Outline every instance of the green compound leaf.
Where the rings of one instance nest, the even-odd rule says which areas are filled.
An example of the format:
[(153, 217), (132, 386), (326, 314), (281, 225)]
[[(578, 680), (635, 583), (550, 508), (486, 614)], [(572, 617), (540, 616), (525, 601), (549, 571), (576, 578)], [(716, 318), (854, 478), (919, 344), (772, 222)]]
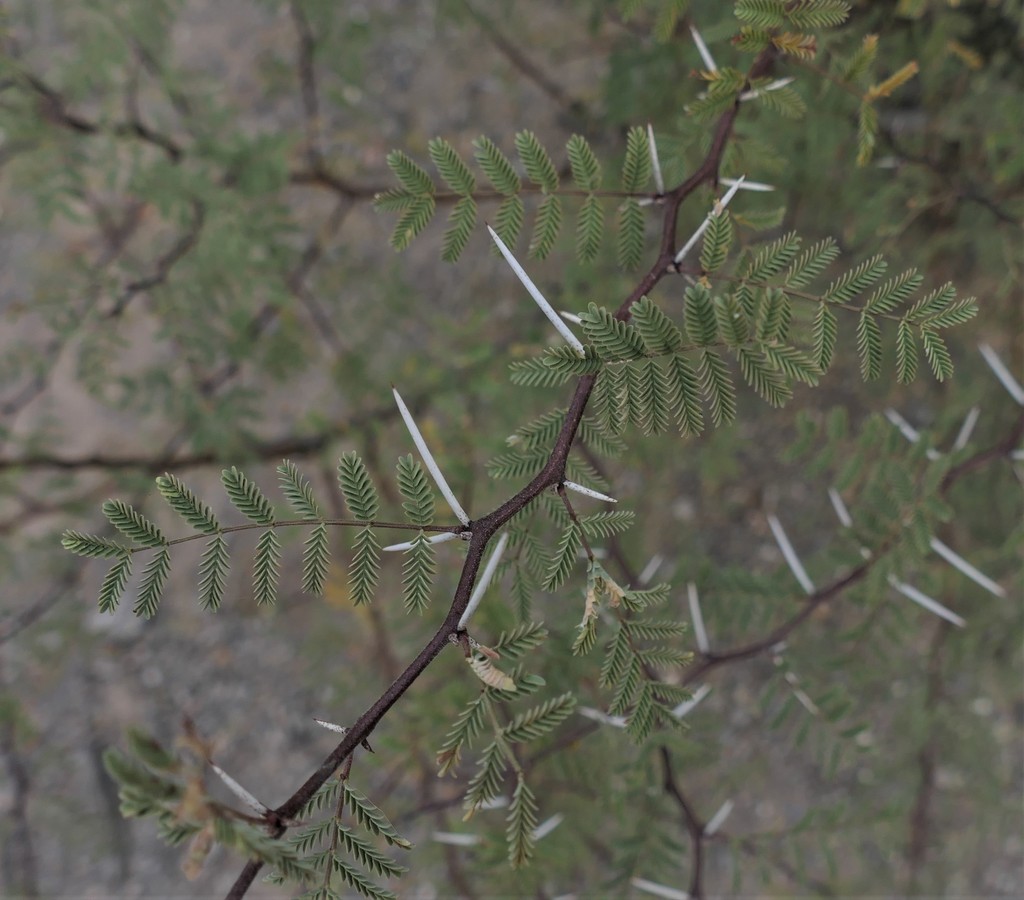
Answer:
[(591, 262), (596, 258), (600, 249), (604, 225), (604, 211), (599, 199), (592, 193), (585, 198), (577, 214), (576, 237), (576, 251), (578, 259), (582, 262)]
[(857, 345), (860, 358), (862, 375), (865, 380), (872, 380), (878, 378), (881, 372), (882, 350), (881, 331), (876, 318), (865, 311), (859, 317), (857, 332)]
[(400, 458), (397, 463), (397, 478), (399, 490), (404, 500), (403, 505), (407, 519), (414, 525), (421, 528), (432, 524), (434, 517), (434, 499), (429, 480), (421, 465), (410, 454)]
[[(495, 216), (494, 229), (508, 246), (514, 245), (522, 228), (525, 214), (525, 208), (522, 200), (517, 194), (505, 198), (499, 207)], [(497, 254), (498, 250), (496, 245), (492, 251)]]
[(785, 0), (737, 0), (734, 9), (734, 14), (742, 21), (757, 29), (770, 29), (782, 27), (785, 23)]
[(534, 133), (527, 131), (521, 131), (515, 135), (514, 142), (525, 170), (530, 180), (541, 187), (545, 193), (551, 194), (557, 190), (559, 182), (557, 171), (547, 152)]
[(280, 562), (281, 558), (280, 542), (274, 529), (269, 529), (260, 535), (255, 549), (253, 569), (253, 590), (258, 606), (273, 605), (276, 601)]
[(876, 255), (838, 278), (828, 288), (823, 295), (823, 301), (831, 303), (846, 303), (863, 291), (882, 276), (887, 268), (887, 263), (880, 255)]
[(677, 354), (670, 359), (667, 371), (671, 389), (672, 407), (680, 432), (684, 435), (698, 435), (704, 430), (704, 424), (700, 401), (700, 389), (697, 376), (689, 362), (684, 356)]
[(763, 344), (760, 348), (767, 362), (775, 369), (789, 377), (815, 387), (819, 383), (820, 371), (813, 361), (801, 351), (793, 347), (782, 345)]
[(466, 246), (476, 224), (477, 210), (477, 205), (472, 197), (467, 196), (461, 198), (455, 205), (449, 215), (447, 228), (444, 235), (442, 250), (442, 260), (446, 262), (456, 262)]
[(631, 198), (626, 200), (618, 207), (617, 216), (617, 259), (619, 266), (628, 271), (634, 269), (639, 264), (644, 248), (644, 216), (638, 202)]
[(590, 303), (587, 311), (580, 316), (582, 329), (587, 338), (592, 342), (599, 357), (605, 360), (626, 360), (642, 358), (645, 354), (644, 343), (637, 329), (631, 324), (615, 318), (613, 314), (606, 309)]
[(839, 248), (833, 238), (829, 237), (820, 241), (800, 254), (791, 264), (784, 277), (785, 284), (794, 287), (804, 286), (817, 276), (833, 261), (839, 256)]
[(372, 528), (366, 527), (356, 532), (353, 541), (353, 554), (348, 571), (348, 578), (354, 604), (359, 605), (371, 602), (377, 582), (379, 570), (379, 543)]
[(376, 491), (364, 463), (355, 451), (349, 451), (340, 458), (338, 469), (339, 485), (346, 502), (353, 516), (360, 522), (370, 522), (376, 518), (379, 508), (379, 503)]
[(133, 609), (134, 614), (149, 619), (156, 613), (165, 583), (170, 570), (170, 551), (164, 546), (153, 557), (144, 570), (137, 599)]
[(533, 234), (531, 238), (529, 249), (529, 255), (534, 258), (543, 259), (548, 256), (556, 240), (562, 224), (562, 212), (561, 199), (556, 195), (549, 195), (542, 201), (537, 210)]
[(426, 227), (433, 217), (435, 210), (435, 199), (431, 196), (425, 195), (416, 198), (407, 206), (399, 218), (392, 233), (390, 240), (391, 246), (398, 251), (405, 250), (411, 243)]
[(313, 529), (304, 545), (303, 558), (303, 592), (318, 596), (322, 595), (329, 563), (329, 552), (328, 530), (325, 523), (320, 523)]
[(396, 831), (386, 815), (364, 795), (352, 786), (349, 782), (345, 781), (341, 784), (344, 795), (343, 803), (353, 814), (361, 827), (373, 835), (382, 837), (390, 844), (406, 849), (411, 849), (413, 845)]
[(189, 490), (179, 478), (168, 472), (156, 478), (156, 483), (159, 493), (187, 524), (202, 533), (211, 535), (220, 530), (220, 525), (209, 506), (199, 500), (193, 492)]
[(635, 125), (628, 131), (626, 149), (622, 169), (622, 186), (624, 191), (631, 193), (639, 193), (643, 191), (651, 177), (651, 163), (647, 137), (645, 129)]
[(576, 698), (570, 693), (565, 693), (516, 716), (514, 720), (500, 731), (502, 738), (510, 743), (519, 743), (533, 741), (548, 733), (572, 713), (576, 704)]
[(598, 160), (586, 139), (575, 133), (570, 137), (566, 147), (574, 182), (580, 190), (593, 191), (600, 188), (601, 178), (601, 169)]
[(679, 352), (683, 347), (683, 337), (678, 327), (661, 309), (657, 304), (648, 297), (644, 296), (631, 307), (631, 320), (639, 333), (648, 352), (655, 355)]
[(886, 283), (875, 290), (865, 305), (864, 310), (876, 315), (889, 313), (908, 299), (920, 286), (923, 282), (923, 277), (915, 269), (911, 269), (894, 278), (889, 279)]
[(760, 355), (746, 348), (737, 348), (736, 353), (742, 375), (747, 382), (766, 402), (775, 407), (783, 406), (791, 396), (791, 389), (783, 377)]
[(749, 323), (735, 295), (731, 294), (724, 297), (715, 297), (714, 302), (714, 309), (719, 331), (726, 345), (730, 347), (737, 347), (746, 343), (749, 336)]
[(340, 845), (348, 855), (354, 858), (365, 868), (383, 877), (397, 877), (406, 872), (407, 868), (396, 863), (355, 832), (338, 822), (337, 831)]
[(814, 2), (807, 2), (786, 6), (786, 16), (796, 28), (812, 30), (837, 27), (845, 22), (849, 16), (850, 4), (841, 0), (814, 0)]
[(131, 552), (125, 552), (111, 568), (102, 582), (99, 593), (98, 604), (100, 612), (115, 612), (132, 570), (132, 556)]
[(835, 313), (823, 303), (819, 305), (815, 316), (812, 333), (813, 339), (812, 359), (817, 368), (823, 372), (828, 370), (832, 361), (837, 338), (838, 322)]
[(122, 501), (110, 499), (103, 503), (102, 510), (103, 514), (117, 530), (127, 538), (144, 547), (155, 547), (164, 545), (168, 542), (157, 526), (128, 504)]
[(279, 475), (279, 483), (283, 494), (291, 506), (299, 516), (305, 519), (322, 519), (322, 514), (320, 508), (315, 499), (308, 479), (304, 477), (290, 460), (285, 460), (277, 468)]
[(742, 276), (746, 281), (756, 284), (761, 284), (777, 274), (793, 261), (801, 245), (801, 240), (795, 232), (791, 232), (763, 247), (756, 252), (744, 268)]
[(557, 590), (564, 582), (572, 570), (576, 562), (579, 551), (582, 545), (581, 534), (575, 523), (570, 523), (564, 530), (544, 584), (544, 590), (549, 591)]
[(517, 659), (528, 651), (541, 644), (547, 637), (547, 632), (542, 623), (528, 622), (516, 627), (508, 632), (503, 631), (492, 647), (504, 658)]
[(507, 196), (518, 194), (521, 189), (521, 183), (513, 165), (495, 144), (487, 136), (482, 136), (473, 142), (476, 160), (495, 189), (500, 193)]
[(417, 164), (401, 150), (394, 150), (387, 155), (386, 160), (387, 164), (405, 190), (412, 194), (420, 194), (431, 195), (435, 189), (429, 174)]
[(706, 273), (712, 273), (721, 268), (725, 261), (732, 243), (734, 232), (731, 218), (728, 212), (724, 210), (718, 214), (711, 216), (707, 229), (704, 235), (700, 260), (702, 269)]
[(420, 532), (406, 552), (403, 570), (403, 601), (407, 612), (423, 612), (429, 604), (433, 579), (436, 569), (434, 558), (434, 546), (429, 542), (425, 533)]
[(477, 765), (477, 769), (469, 783), (464, 803), (467, 813), (471, 813), (498, 796), (503, 789), (503, 778), (506, 762), (504, 751), (497, 741), (493, 741), (485, 748)]
[(896, 347), (897, 367), (897, 377), (900, 383), (906, 384), (912, 382), (916, 376), (918, 366), (917, 349), (913, 334), (912, 326), (904, 319), (899, 322), (897, 329)]
[(931, 367), (936, 380), (943, 381), (952, 376), (954, 369), (950, 354), (942, 338), (931, 327), (921, 326), (920, 333), (926, 358)]
[(65, 550), (89, 558), (111, 558), (120, 557), (130, 549), (119, 542), (110, 539), (73, 530), (66, 530), (62, 537), (62, 545)]
[(698, 283), (687, 288), (684, 294), (685, 324), (687, 334), (691, 342), (700, 346), (707, 346), (716, 342), (718, 326), (714, 307), (708, 289), (702, 284)]
[(807, 106), (802, 96), (791, 87), (786, 86), (770, 90), (762, 89), (756, 91), (755, 98), (760, 105), (786, 118), (796, 120), (801, 118), (807, 113)]
[(532, 856), (535, 842), (534, 834), (537, 824), (537, 805), (534, 795), (527, 785), (522, 775), (519, 775), (507, 818), (506, 838), (508, 845), (508, 856), (510, 864), (513, 868), (518, 868), (526, 864)]
[(700, 353), (700, 362), (698, 372), (704, 395), (709, 405), (712, 420), (716, 427), (729, 423), (735, 419), (736, 411), (736, 395), (728, 367), (717, 351), (705, 350)]
[(258, 486), (236, 467), (232, 467), (222, 471), (222, 482), (229, 498), (235, 507), (249, 519), (259, 524), (266, 525), (272, 525), (275, 520), (272, 506), (260, 490)]
[(199, 600), (202, 607), (207, 610), (216, 611), (222, 603), (229, 563), (229, 557), (227, 544), (223, 536), (218, 533), (207, 544), (202, 555), (199, 568)]
[(635, 520), (635, 513), (627, 510), (612, 510), (579, 517), (579, 522), (585, 534), (591, 537), (607, 538), (624, 532), (632, 526)]
[(792, 313), (792, 302), (783, 290), (775, 288), (769, 288), (764, 291), (763, 301), (760, 306), (759, 313), (760, 317), (757, 328), (758, 339), (762, 341), (779, 341), (787, 339)]
[(452, 145), (442, 138), (438, 137), (428, 142), (428, 152), (431, 159), (442, 178), (451, 190), (457, 194), (466, 195), (472, 194), (475, 188), (475, 179), (471, 171)]
[[(341, 854), (334, 854), (332, 858), (333, 871), (339, 875), (343, 881), (360, 894), (370, 900), (397, 900), (397, 896), (394, 892), (380, 887), (373, 882), (360, 870), (351, 865)], [(329, 893), (341, 898), (335, 892), (325, 890), (324, 894)], [(326, 896), (322, 900), (334, 900)], [(316, 900), (320, 900), (319, 896)]]

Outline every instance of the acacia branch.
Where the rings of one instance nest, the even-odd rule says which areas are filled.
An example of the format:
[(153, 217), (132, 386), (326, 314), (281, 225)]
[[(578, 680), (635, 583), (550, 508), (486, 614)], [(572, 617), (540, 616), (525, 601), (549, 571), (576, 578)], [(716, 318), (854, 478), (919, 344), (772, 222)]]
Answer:
[[(280, 837), (287, 829), (286, 822), (293, 818), (361, 742), (370, 736), (376, 726), (450, 641), (456, 638), (460, 619), (468, 604), (486, 547), (496, 532), (546, 490), (562, 484), (568, 456), (596, 379), (595, 374), (580, 377), (548, 461), (530, 483), (487, 515), (471, 522), (472, 537), (450, 608), (442, 624), (410, 664), (352, 726), (338, 745), (287, 801), (267, 815), (271, 836)], [(667, 194), (661, 245), (658, 258), (617, 312), (615, 317), (628, 320), (631, 306), (673, 270), (678, 212), (683, 202), (707, 181), (715, 181), (724, 151), (739, 111), (739, 99), (723, 116), (716, 127), (710, 150), (701, 166), (684, 182)], [(243, 897), (262, 866), (260, 860), (250, 860), (227, 895), (229, 899)], [(777, 51), (770, 48), (757, 55), (747, 79), (759, 78), (771, 70)]]

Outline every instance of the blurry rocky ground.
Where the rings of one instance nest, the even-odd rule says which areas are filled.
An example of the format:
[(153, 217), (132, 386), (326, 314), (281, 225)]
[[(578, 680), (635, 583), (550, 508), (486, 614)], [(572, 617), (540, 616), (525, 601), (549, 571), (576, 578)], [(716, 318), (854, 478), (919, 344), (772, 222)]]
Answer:
[[(112, 302), (167, 251), (169, 235), (121, 195), (108, 234), (59, 216), (44, 227), (21, 183), (0, 184), (0, 290), (4, 491), (0, 504), (3, 580), (0, 669), (8, 697), (0, 744), (7, 765), (0, 795), (5, 895), (33, 883), (43, 897), (222, 896), (241, 863), (217, 850), (196, 882), (183, 881), (180, 851), (162, 846), (150, 822), (125, 822), (99, 755), (135, 725), (172, 744), (186, 714), (214, 744), (217, 762), (271, 806), (287, 796), (335, 745), (313, 716), (345, 723), (376, 697), (442, 615), (452, 574), (442, 572), (435, 606), (421, 623), (402, 614), (393, 572), (373, 611), (352, 608), (341, 572), (333, 572), (323, 601), (302, 596), (286, 573), (278, 608), (257, 610), (250, 599), (245, 551), (237, 550), (227, 601), (216, 617), (199, 611), (194, 601), (194, 554), (181, 554), (159, 615), (147, 622), (132, 617), (130, 595), (112, 617), (93, 609), (102, 567), (65, 556), (57, 545), (63, 528), (96, 526), (95, 509), (109, 495), (152, 500), (152, 476), (170, 468), (206, 498), (217, 497), (220, 460), (210, 460), (163, 405), (96, 396), (75, 338), (62, 344), (35, 303), (61, 293), (52, 273), (65, 267), (97, 268), (89, 301), (68, 310), (93, 331), (103, 331)], [(588, 124), (587, 109), (601, 102), (610, 44), (626, 26), (604, 23), (593, 34), (580, 30), (580, 10), (540, 3), (480, 3), (483, 18), (446, 4), (382, 2), (337, 4), (338, 28), (346, 32), (352, 60), (319, 60), (318, 141), (331, 170), (368, 194), (350, 198), (322, 184), (292, 185), (281, 192), (298, 232), (284, 238), (300, 249), (317, 236), (316, 259), (296, 276), (288, 306), (264, 332), (300, 342), (307, 365), (283, 382), (262, 375), (260, 364), (210, 365), (206, 377), (228, 372), (213, 393), (244, 389), (260, 416), (232, 435), (228, 459), (269, 485), (280, 447), (312, 434), (328, 435), (318, 446), (289, 450), (326, 493), (338, 453), (358, 447), (386, 478), (395, 455), (410, 451), (393, 419), (389, 381), (414, 398), (440, 457), (451, 460), (464, 498), (481, 508), (502, 494), (482, 477), (483, 464), (517, 423), (514, 412), (490, 405), (516, 343), (536, 341), (541, 325), (478, 231), (457, 267), (437, 262), (439, 229), (400, 256), (387, 245), (393, 218), (373, 212), (367, 196), (390, 183), (384, 155), (397, 146), (423, 161), (428, 138), (442, 134), (464, 151), (480, 132), (502, 138), (528, 127), (552, 147)], [(807, 510), (793, 537), (813, 551), (829, 514), (824, 490), (774, 459), (793, 430), (766, 414), (730, 433), (687, 444), (656, 441), (618, 481), (623, 495), (656, 494), (666, 501), (643, 511), (645, 541), (635, 542), (637, 568), (658, 552), (680, 582), (679, 543), (690, 541), (689, 556), (756, 566), (778, 561), (762, 512), (782, 502)], [(869, 735), (884, 751), (830, 784), (766, 732), (758, 695), (773, 666), (766, 660), (723, 673), (691, 723), (698, 747), (703, 726), (718, 729), (704, 749), (720, 756), (689, 788), (708, 815), (731, 795), (734, 833), (768, 832), (794, 823), (814, 798), (858, 799), (899, 750), (900, 722), (878, 720)], [(224, 127), (290, 140), (294, 167), (300, 170), (309, 121), (295, 67), (302, 32), (285, 5), (228, 0), (186, 0), (168, 28), (175, 70), (217, 88), (217, 100), (236, 114)], [(377, 732), (375, 757), (359, 757), (355, 779), (429, 858), (414, 850), (402, 897), (489, 896), (485, 885), (467, 886), (456, 849), (431, 847), (432, 832), (459, 828), (457, 786), (435, 777), (431, 758), (448, 724), (417, 711), (417, 698), (462, 670), (442, 659)], [(1024, 890), (1019, 831), (974, 833), (970, 821), (956, 821), (955, 802), (938, 826), (949, 895), (1019, 896)], [(8, 24), (25, 66), (43, 79), (78, 39), (66, 3), (32, 0), (30, 16), (12, 15)], [(144, 312), (144, 291), (117, 320), (118, 340), (107, 348), (127, 378), (162, 358), (169, 371), (180, 366)], [(1019, 798), (1019, 710), (992, 702), (976, 680), (964, 707), (991, 725), (993, 768)], [(174, 122), (173, 100), (140, 60), (138, 104), (156, 122)], [(574, 270), (563, 305), (618, 301), (618, 293)], [(854, 402), (861, 390), (852, 366), (813, 402)], [(940, 766), (938, 791), (965, 791), (963, 770)], [(863, 834), (857, 853), (889, 859), (894, 850)], [(727, 891), (725, 851), (709, 858), (713, 878)], [(798, 889), (783, 867), (768, 877), (782, 895)], [(558, 294), (558, 269), (537, 263), (536, 276)], [(929, 629), (908, 668), (917, 677), (931, 644)], [(98, 206), (117, 193), (115, 186), (89, 185)], [(85, 118), (109, 114), (85, 101), (72, 112)], [(876, 687), (897, 696), (908, 687), (898, 681)], [(281, 896), (280, 890), (256, 885), (250, 896)], [(538, 414), (551, 399), (544, 394), (522, 418)], [(574, 890), (568, 881), (549, 885), (552, 895)], [(689, 467), (679, 458), (693, 452), (706, 460)], [(584, 830), (583, 814), (561, 827)]]

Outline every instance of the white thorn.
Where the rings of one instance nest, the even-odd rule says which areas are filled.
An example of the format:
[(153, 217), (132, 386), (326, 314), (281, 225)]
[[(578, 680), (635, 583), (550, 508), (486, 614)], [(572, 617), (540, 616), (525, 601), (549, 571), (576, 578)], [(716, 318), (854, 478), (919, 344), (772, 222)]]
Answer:
[(690, 895), (686, 892), (682, 890), (670, 887), (645, 879), (635, 877), (631, 879), (630, 884), (640, 890), (658, 897), (665, 898), (665, 900), (690, 900)]
[(504, 532), (500, 537), (482, 573), (475, 586), (465, 611), (459, 621), (458, 630), (464, 630), (482, 599), (492, 579), (508, 541), (508, 533)]
[(539, 841), (552, 832), (564, 819), (564, 814), (558, 813), (553, 815), (533, 829), (532, 836), (535, 841)]
[(707, 684), (703, 684), (695, 691), (690, 699), (683, 701), (672, 710), (672, 715), (678, 719), (682, 719), (687, 715), (710, 693), (711, 689)]
[(715, 834), (728, 817), (734, 806), (734, 802), (730, 799), (725, 801), (704, 827), (703, 834), (709, 836)]
[(932, 537), (930, 543), (931, 548), (954, 567), (976, 583), (994, 595), (1004, 597), (1006, 593), (1003, 587), (986, 576), (937, 538)]
[(621, 716), (611, 716), (599, 710), (588, 707), (579, 707), (578, 712), (585, 717), (597, 722), (619, 728), (625, 728), (626, 724), (626, 719)]
[[(920, 434), (899, 412), (892, 408), (887, 408), (884, 413), (886, 417), (901, 433), (910, 443), (917, 443), (920, 438)], [(934, 448), (929, 448), (926, 452), (927, 457), (932, 460), (940, 458), (941, 454)]]
[(542, 311), (567, 343), (572, 346), (578, 355), (585, 356), (585, 348), (551, 306), (515, 258), (509, 249), (495, 231), (488, 224), (487, 229), (503, 256)]
[(649, 152), (651, 160), (654, 179), (658, 194), (665, 194), (665, 187), (652, 126), (648, 123), (647, 132), (649, 147)]
[(768, 517), (768, 522), (774, 537), (785, 560), (794, 576), (808, 595), (813, 594), (815, 589), (813, 584), (792, 546), (778, 518), (771, 513)]
[(952, 452), (957, 452), (966, 446), (971, 436), (980, 415), (980, 407), (974, 405), (968, 412), (952, 446)]
[(897, 411), (891, 407), (886, 409), (884, 413), (886, 418), (898, 429), (909, 442), (914, 443), (918, 442), (920, 435), (918, 431)]
[(393, 393), (402, 417), (427, 468), (445, 499), (456, 516), (464, 525), (468, 525), (470, 521), (468, 516), (453, 494), (424, 440), (421, 433), (408, 408), (396, 389), (393, 387)]
[(577, 315), (568, 311), (563, 310), (559, 313), (565, 320), (577, 325), (582, 323), (581, 317)]
[(896, 590), (924, 608), (959, 627), (965, 627), (966, 623), (964, 619), (916, 588), (897, 579), (894, 575), (890, 575), (888, 581)]
[[(776, 190), (775, 186), (765, 183), (750, 181), (743, 181), (740, 189), (755, 192), (771, 192)], [(740, 183), (738, 179), (725, 178), (721, 178), (719, 183), (730, 186)]]
[(655, 554), (646, 565), (640, 575), (638, 581), (641, 586), (649, 583), (664, 561), (662, 554)]
[(718, 215), (726, 208), (733, 197), (745, 181), (745, 174), (735, 181), (720, 201), (716, 201), (712, 210), (691, 237), (675, 256), (674, 262), (678, 265), (705, 232), (712, 218)]
[(987, 363), (1003, 386), (1018, 405), (1024, 406), (1024, 388), (1017, 381), (1003, 363), (992, 347), (987, 344), (980, 344), (979, 349)]
[(817, 716), (820, 715), (820, 710), (810, 697), (800, 686), (799, 678), (791, 670), (785, 673), (784, 678), (790, 686), (794, 695), (810, 714)]
[(251, 809), (259, 815), (262, 816), (269, 812), (268, 808), (217, 765), (210, 761), (210, 766), (230, 791)]
[(432, 838), (435, 842), (455, 846), (473, 846), (480, 843), (482, 839), (480, 835), (439, 831), (432, 832)]
[(563, 481), (564, 487), (588, 497), (610, 503), (618, 503), (616, 499), (592, 489), (576, 483), (568, 481)]
[(848, 509), (838, 491), (831, 486), (828, 490), (828, 495), (835, 512), (843, 527), (848, 528), (852, 527), (853, 521)]
[(314, 717), (315, 722), (326, 729), (343, 735), (349, 731), (347, 727), (338, 725), (329, 721)]
[(710, 52), (697, 29), (691, 24), (689, 28), (692, 38), (697, 48), (703, 62), (707, 70), (713, 72), (717, 72), (717, 66)]
[(786, 77), (774, 81), (760, 88), (741, 93), (739, 97), (740, 101), (745, 102), (754, 99), (762, 93), (777, 90), (789, 84), (796, 79), (793, 77)]
[[(427, 538), (427, 542), (431, 544), (435, 544), (447, 542), (461, 538), (461, 534), (448, 532), (431, 535)], [(390, 545), (381, 548), (383, 552), (396, 552), (411, 549), (416, 543), (416, 541), (407, 541)]]
[(694, 632), (698, 648), (701, 652), (706, 654), (709, 650), (709, 644), (702, 615), (697, 589), (695, 583), (691, 582), (687, 585), (689, 606), (693, 622)]

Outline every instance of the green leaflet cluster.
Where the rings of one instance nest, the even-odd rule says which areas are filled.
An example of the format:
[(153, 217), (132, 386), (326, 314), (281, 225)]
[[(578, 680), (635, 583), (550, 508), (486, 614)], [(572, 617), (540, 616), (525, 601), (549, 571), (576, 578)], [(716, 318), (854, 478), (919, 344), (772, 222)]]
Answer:
[(573, 647), (574, 654), (588, 654), (597, 644), (600, 613), (603, 608), (616, 616), (616, 631), (606, 647), (599, 681), (600, 685), (613, 691), (608, 710), (610, 716), (624, 716), (626, 731), (635, 742), (642, 742), (658, 725), (678, 726), (680, 720), (675, 710), (679, 703), (690, 699), (690, 692), (682, 686), (669, 683), (658, 677), (659, 670), (687, 665), (693, 654), (663, 642), (679, 637), (687, 631), (686, 625), (678, 621), (635, 618), (635, 614), (664, 602), (669, 595), (669, 585), (664, 583), (648, 590), (626, 589), (617, 584), (597, 561), (591, 561), (588, 567), (584, 613)]
[[(407, 870), (380, 849), (379, 842), (408, 850), (414, 846), (398, 833), (382, 810), (349, 783), (347, 778), (340, 777), (326, 783), (300, 812), (301, 820), (315, 820), (289, 836), (286, 844), (305, 866), (317, 874), (314, 878), (297, 877), (279, 868), (266, 877), (266, 881), (276, 884), (299, 880), (308, 889), (298, 896), (305, 900), (340, 900), (345, 895), (339, 888), (344, 887), (372, 900), (397, 900), (394, 892), (377, 884), (373, 877), (398, 878)], [(325, 809), (332, 811), (328, 818), (317, 818)]]
[[(222, 844), (250, 858), (256, 858), (275, 869), (267, 879), (274, 883), (297, 882), (310, 888), (302, 897), (328, 899), (342, 896), (332, 885), (341, 882), (372, 900), (394, 900), (396, 894), (377, 885), (364, 870), (381, 877), (396, 877), (406, 870), (380, 851), (374, 842), (379, 839), (406, 850), (413, 846), (396, 832), (382, 811), (344, 780), (336, 779), (323, 787), (298, 816), (306, 823), (328, 806), (334, 811), (329, 818), (309, 824), (285, 841), (271, 838), (257, 820), (266, 809), (238, 811), (209, 797), (204, 782), (207, 771), (204, 744), (188, 731), (180, 743), (192, 752), (172, 754), (151, 737), (135, 730), (128, 733), (131, 756), (112, 748), (104, 754), (105, 767), (118, 786), (122, 814), (126, 817), (155, 817), (161, 838), (173, 847), (190, 841), (183, 867), (190, 877), (196, 877), (214, 844)], [(349, 822), (342, 821), (347, 809)]]
[[(911, 301), (924, 280), (914, 268), (880, 283), (888, 264), (878, 255), (835, 278), (818, 293), (805, 290), (838, 257), (838, 246), (829, 238), (806, 248), (794, 232), (747, 252), (732, 276), (721, 275), (734, 235), (727, 211), (711, 217), (702, 245), (700, 279), (685, 289), (683, 300), (684, 325), (680, 329), (651, 298), (644, 297), (632, 307), (627, 321), (592, 303), (579, 317), (589, 343), (582, 358), (563, 346), (550, 348), (543, 356), (511, 363), (512, 382), (538, 386), (558, 385), (578, 375), (597, 374), (592, 407), (602, 432), (616, 437), (630, 424), (648, 434), (665, 432), (674, 420), (682, 434), (698, 434), (705, 428), (704, 404), (714, 426), (730, 422), (736, 415), (735, 379), (722, 351), (731, 356), (742, 379), (769, 405), (780, 406), (790, 398), (794, 380), (814, 386), (832, 364), (838, 335), (838, 309), (857, 315), (856, 340), (864, 379), (879, 377), (883, 356), (882, 323), (893, 322), (896, 332), (896, 375), (901, 382), (913, 381), (918, 369), (918, 339), (934, 376), (941, 381), (953, 374), (951, 358), (940, 331), (971, 319), (978, 311), (974, 298), (959, 299), (950, 283)], [(811, 307), (810, 327), (793, 336), (794, 304)]]
[[(628, 131), (618, 190), (602, 189), (602, 168), (590, 144), (580, 135), (572, 135), (565, 147), (567, 169), (557, 169), (550, 154), (530, 130), (515, 134), (516, 156), (528, 182), (524, 184), (515, 165), (490, 138), (483, 136), (473, 142), (473, 160), (491, 186), (480, 189), (473, 171), (450, 143), (439, 137), (428, 142), (428, 154), (443, 184), (436, 184), (428, 172), (402, 151), (393, 151), (386, 159), (400, 186), (376, 195), (376, 208), (400, 213), (390, 241), (397, 250), (404, 250), (431, 221), (439, 203), (453, 203), (443, 241), (442, 259), (454, 263), (464, 250), (477, 221), (479, 202), (492, 201), (498, 204), (491, 223), (504, 242), (513, 247), (527, 217), (523, 195), (538, 195), (529, 245), (529, 256), (544, 259), (551, 251), (563, 227), (563, 197), (580, 200), (575, 220), (575, 241), (577, 257), (586, 263), (597, 258), (605, 231), (605, 200), (616, 202), (617, 259), (622, 267), (630, 270), (638, 264), (644, 245), (645, 220), (639, 199), (652, 196), (647, 188), (653, 172), (646, 134), (643, 129), (636, 126)], [(572, 187), (562, 187), (562, 178), (571, 178)]]
[[(459, 767), (463, 750), (488, 730), (491, 740), (481, 752), (475, 772), (469, 782), (465, 799), (468, 818), (502, 793), (509, 769), (515, 774), (515, 783), (506, 820), (506, 835), (509, 863), (515, 867), (525, 864), (532, 855), (534, 844), (533, 832), (537, 824), (537, 801), (526, 780), (526, 775), (513, 748), (538, 740), (546, 735), (573, 712), (576, 700), (571, 693), (565, 693), (538, 704), (516, 715), (507, 724), (501, 725), (496, 713), (513, 695), (517, 698), (531, 695), (545, 685), (544, 678), (527, 674), (518, 665), (501, 686), (489, 683), (459, 714), (437, 756), (440, 775), (455, 774)], [(493, 648), (487, 648), (488, 653), (506, 659), (514, 660), (543, 641), (547, 635), (542, 625), (530, 622), (501, 634)], [(476, 662), (490, 668), (489, 659), (482, 653), (475, 652)]]
[[(302, 553), (302, 590), (315, 596), (323, 593), (330, 564), (330, 526), (346, 526), (354, 530), (347, 579), (354, 604), (370, 603), (376, 587), (380, 568), (380, 546), (375, 529), (385, 524), (401, 528), (401, 523), (378, 523), (379, 499), (363, 460), (354, 451), (342, 455), (338, 467), (338, 485), (354, 520), (326, 519), (308, 480), (289, 459), (277, 467), (280, 491), (297, 518), (283, 519), (255, 482), (236, 467), (223, 470), (221, 480), (231, 505), (249, 520), (250, 524), (223, 526), (208, 505), (199, 499), (177, 476), (166, 474), (156, 478), (157, 489), (169, 506), (198, 534), (169, 540), (151, 520), (122, 500), (107, 500), (102, 511), (113, 527), (132, 544), (102, 536), (67, 530), (62, 539), (63, 548), (85, 557), (114, 559), (113, 565), (101, 584), (98, 603), (102, 613), (115, 610), (128, 584), (136, 552), (155, 551), (140, 577), (134, 613), (147, 618), (155, 615), (171, 566), (171, 546), (206, 538), (198, 570), (198, 598), (202, 608), (217, 611), (223, 599), (230, 565), (229, 534), (247, 530), (260, 531), (253, 554), (252, 593), (259, 605), (276, 603), (282, 554), (279, 531), (295, 527), (308, 530)], [(423, 530), (432, 526), (435, 507), (431, 487), (419, 463), (409, 456), (399, 460), (397, 479), (409, 528), (417, 533), (406, 552), (403, 584), (407, 610), (423, 611), (429, 599), (434, 574), (433, 549)]]

